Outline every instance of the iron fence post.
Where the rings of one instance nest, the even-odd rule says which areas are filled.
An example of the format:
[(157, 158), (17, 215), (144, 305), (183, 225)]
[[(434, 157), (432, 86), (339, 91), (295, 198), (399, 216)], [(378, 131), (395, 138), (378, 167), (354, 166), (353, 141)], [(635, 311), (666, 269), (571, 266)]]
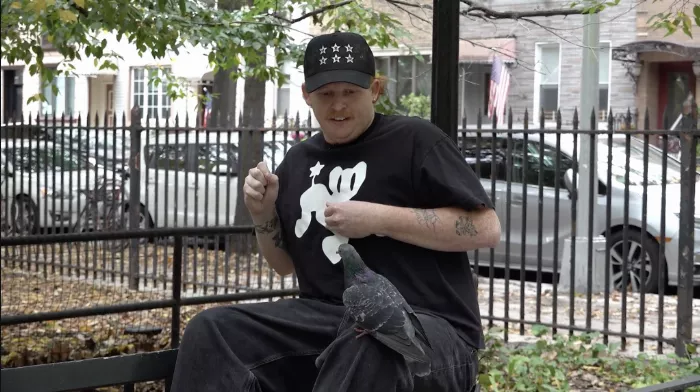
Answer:
[(695, 210), (694, 202), (695, 194), (697, 158), (696, 153), (698, 139), (697, 132), (697, 114), (693, 109), (697, 106), (693, 104), (690, 113), (685, 115), (681, 124), (682, 130), (680, 135), (681, 153), (681, 188), (679, 224), (679, 249), (678, 293), (677, 326), (675, 351), (677, 355), (682, 356), (686, 355), (686, 344), (690, 342), (692, 337), (692, 313), (693, 287), (694, 242)]
[(455, 143), (457, 142), (458, 112), (457, 100), (458, 96), (458, 66), (459, 44), (459, 18), (460, 2), (453, 0), (433, 0), (433, 38), (431, 59), (432, 63), (431, 118), (431, 122), (443, 130)]
[[(140, 136), (142, 128), (141, 121), (141, 108), (136, 104), (131, 110), (130, 127), (130, 148), (129, 171), (129, 183), (130, 187), (129, 204), (129, 229), (132, 230), (139, 228), (140, 204), (140, 152), (141, 148), (140, 144)], [(129, 259), (129, 288), (133, 290), (138, 289), (139, 261), (139, 238), (132, 238), (130, 242)]]

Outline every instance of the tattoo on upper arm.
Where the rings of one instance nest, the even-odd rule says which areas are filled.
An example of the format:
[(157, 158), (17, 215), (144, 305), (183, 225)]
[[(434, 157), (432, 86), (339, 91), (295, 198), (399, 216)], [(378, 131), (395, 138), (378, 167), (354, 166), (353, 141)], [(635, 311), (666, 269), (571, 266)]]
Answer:
[(436, 223), (440, 221), (440, 219), (433, 209), (413, 209), (418, 221), (422, 225), (424, 225), (429, 228), (436, 229)]
[(476, 236), (478, 233), (473, 221), (470, 217), (464, 216), (460, 216), (455, 222), (456, 235), (460, 236), (467, 235)]
[(277, 215), (276, 214), (273, 218), (266, 222), (260, 225), (255, 225), (255, 230), (259, 233), (264, 234), (268, 234), (272, 233), (279, 228), (279, 219)]

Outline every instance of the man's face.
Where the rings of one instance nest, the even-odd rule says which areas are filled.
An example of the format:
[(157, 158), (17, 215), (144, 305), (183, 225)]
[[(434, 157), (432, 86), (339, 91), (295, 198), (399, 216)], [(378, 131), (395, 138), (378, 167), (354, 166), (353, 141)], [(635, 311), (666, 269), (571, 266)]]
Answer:
[(350, 142), (362, 134), (369, 126), (374, 118), (374, 104), (379, 94), (379, 81), (375, 79), (369, 89), (365, 89), (353, 84), (342, 82), (328, 84), (308, 94), (305, 85), (302, 86), (303, 94), (306, 101), (311, 107), (321, 127), (325, 140), (332, 144), (338, 144)]

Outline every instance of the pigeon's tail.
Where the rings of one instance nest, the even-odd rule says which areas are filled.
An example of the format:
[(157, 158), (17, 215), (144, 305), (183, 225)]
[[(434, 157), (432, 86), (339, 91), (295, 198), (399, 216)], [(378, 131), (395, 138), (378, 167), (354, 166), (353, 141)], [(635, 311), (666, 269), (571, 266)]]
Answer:
[(414, 371), (415, 374), (420, 375), (426, 371), (430, 372), (430, 358), (417, 341), (401, 339), (395, 335), (388, 335), (377, 331), (372, 334), (376, 339), (393, 350), (404, 356), (408, 363), (410, 368)]
[(407, 312), (408, 316), (412, 322), (414, 329), (416, 333), (416, 337), (418, 337), (422, 344), (426, 346), (431, 349), (432, 349), (426, 333), (419, 319), (414, 312)]
[(416, 361), (406, 358), (407, 364), (412, 374), (419, 377), (423, 377), (428, 376), (431, 372), (431, 362), (424, 362)]

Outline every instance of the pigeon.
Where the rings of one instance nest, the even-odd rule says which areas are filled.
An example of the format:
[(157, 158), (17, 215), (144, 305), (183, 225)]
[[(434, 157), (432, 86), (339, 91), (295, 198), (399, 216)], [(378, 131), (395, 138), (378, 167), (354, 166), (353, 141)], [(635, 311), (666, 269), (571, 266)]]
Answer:
[(431, 361), (423, 346), (431, 347), (424, 329), (415, 313), (395, 286), (385, 277), (373, 271), (367, 267), (354, 247), (349, 244), (340, 244), (338, 251), (343, 263), (345, 288), (342, 298), (348, 313), (356, 324), (357, 338), (368, 335), (373, 337), (383, 344), (404, 356), (413, 374), (422, 377), (431, 373)]

